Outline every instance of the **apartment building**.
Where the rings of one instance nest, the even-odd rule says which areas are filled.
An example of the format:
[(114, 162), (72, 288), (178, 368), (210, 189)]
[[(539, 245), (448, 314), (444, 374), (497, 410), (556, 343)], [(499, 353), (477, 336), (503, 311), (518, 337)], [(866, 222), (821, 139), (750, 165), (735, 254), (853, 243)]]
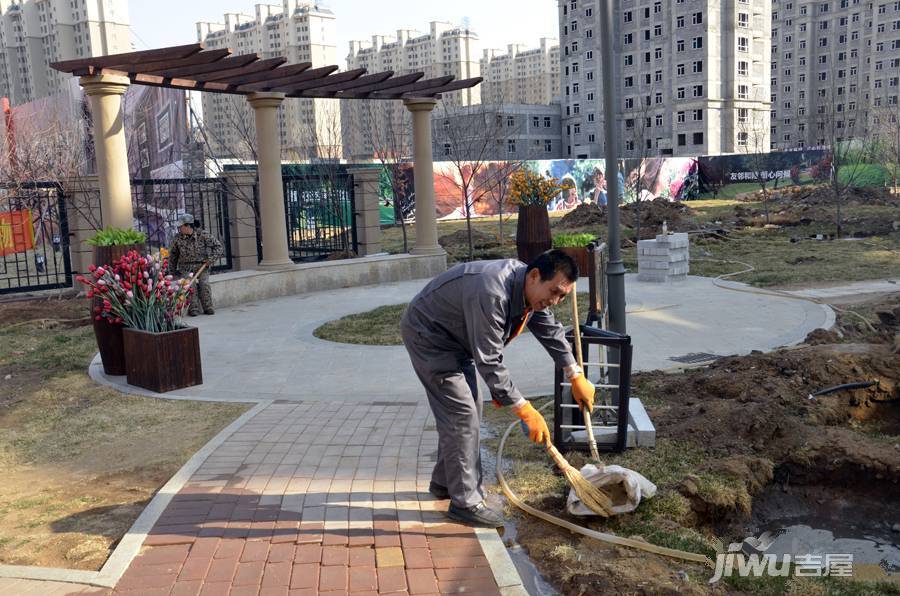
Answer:
[(508, 45), (505, 53), (497, 49), (484, 49), (480, 64), (481, 76), (485, 78), (481, 88), (482, 103), (499, 104), (503, 103), (545, 105), (559, 101), (560, 76), (559, 44), (555, 39), (541, 38), (538, 47), (530, 48), (521, 44)]
[[(772, 21), (771, 0), (615, 0), (615, 90), (619, 98), (619, 110), (614, 119), (621, 128), (624, 157), (663, 155), (683, 156), (742, 152), (750, 143), (750, 136), (762, 135), (768, 147), (770, 130), (764, 125), (757, 131), (747, 130), (770, 111), (770, 44)], [(604, 153), (600, 18), (600, 0), (559, 0), (563, 134), (566, 158), (601, 157)]]
[[(336, 45), (336, 18), (331, 10), (315, 3), (302, 0), (285, 0), (279, 5), (257, 4), (253, 15), (226, 12), (223, 22), (197, 22), (197, 37), (208, 49), (231, 48), (235, 55), (257, 52), (263, 59), (281, 56), (287, 57), (289, 63), (310, 62), (313, 68), (337, 64)], [(287, 98), (278, 111), (283, 157), (288, 160), (319, 159), (338, 159), (342, 158), (340, 106), (338, 100), (327, 99)], [(243, 97), (225, 94), (202, 93), (203, 118), (211, 151), (217, 157), (249, 159), (253, 157), (255, 133), (252, 109)]]
[[(370, 73), (392, 71), (397, 75), (423, 71), (425, 79), (449, 75), (462, 79), (480, 76), (480, 65), (478, 58), (480, 43), (476, 33), (465, 27), (436, 21), (430, 23), (428, 33), (407, 29), (397, 30), (395, 36), (375, 35), (368, 41), (351, 41), (347, 58), (347, 69), (364, 68)], [(348, 124), (344, 129), (344, 142), (347, 158), (353, 160), (372, 159), (375, 155), (386, 151), (409, 154), (409, 115), (400, 102), (355, 101), (342, 104), (342, 117)], [(450, 107), (473, 105), (481, 102), (481, 88), (477, 87), (444, 94), (441, 102)]]
[(896, 112), (900, 93), (900, 2), (853, 0), (773, 0), (772, 19), (771, 90), (772, 114), (771, 127), (772, 147), (785, 149), (826, 145), (845, 138), (855, 138), (878, 133), (879, 118), (884, 118), (887, 112)]
[(126, 0), (0, 0), (0, 97), (8, 97), (13, 106), (64, 91), (71, 75), (53, 70), (49, 65), (56, 61), (133, 51)]
[(432, 147), (435, 160), (525, 160), (556, 159), (562, 157), (562, 142), (559, 104), (537, 105), (533, 104), (486, 103), (467, 106), (438, 108), (432, 118)]

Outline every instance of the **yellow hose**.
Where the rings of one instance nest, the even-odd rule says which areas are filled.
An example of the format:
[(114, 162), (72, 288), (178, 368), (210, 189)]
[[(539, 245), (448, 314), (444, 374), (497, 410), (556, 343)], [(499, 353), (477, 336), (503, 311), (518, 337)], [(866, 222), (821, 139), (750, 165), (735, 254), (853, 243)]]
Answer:
[[(579, 534), (604, 542), (654, 553), (660, 555), (705, 564), (711, 568), (715, 569), (715, 563), (707, 556), (695, 553), (657, 546), (647, 542), (621, 537), (611, 534), (597, 531), (575, 524), (532, 507), (520, 500), (507, 483), (502, 470), (503, 464), (503, 451), (507, 440), (513, 429), (519, 425), (517, 420), (509, 426), (501, 438), (498, 448), (496, 467), (497, 478), (503, 492), (512, 503), (527, 513), (553, 524)], [(550, 401), (541, 407), (539, 411), (544, 410), (554, 402)]]

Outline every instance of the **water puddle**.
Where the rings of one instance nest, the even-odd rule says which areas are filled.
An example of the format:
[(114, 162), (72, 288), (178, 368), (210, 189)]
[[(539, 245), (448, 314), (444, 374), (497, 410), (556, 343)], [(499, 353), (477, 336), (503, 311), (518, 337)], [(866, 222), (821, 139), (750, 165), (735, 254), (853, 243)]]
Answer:
[(748, 533), (758, 536), (764, 532), (770, 532), (764, 553), (779, 555), (790, 554), (795, 561), (797, 556), (812, 555), (825, 566), (826, 555), (851, 555), (854, 564), (876, 564), (892, 574), (900, 572), (900, 522), (894, 508), (885, 506), (887, 502), (874, 497), (870, 499), (846, 490), (841, 492), (811, 487), (786, 489), (772, 487), (754, 500), (754, 526)]
[[(532, 596), (555, 596), (559, 594), (543, 577), (535, 564), (530, 558), (522, 546), (516, 542), (517, 532), (517, 525), (514, 517), (507, 516), (504, 527), (500, 529), (499, 533), (516, 568), (522, 580), (525, 590)], [(496, 453), (482, 446), (481, 452), (483, 473), (487, 485), (496, 483)], [(491, 498), (492, 505), (502, 504), (504, 509), (508, 503), (504, 495), (501, 493)], [(482, 426), (481, 430), (482, 440), (494, 437), (494, 433), (490, 428)], [(509, 462), (505, 462), (504, 471), (508, 473)]]

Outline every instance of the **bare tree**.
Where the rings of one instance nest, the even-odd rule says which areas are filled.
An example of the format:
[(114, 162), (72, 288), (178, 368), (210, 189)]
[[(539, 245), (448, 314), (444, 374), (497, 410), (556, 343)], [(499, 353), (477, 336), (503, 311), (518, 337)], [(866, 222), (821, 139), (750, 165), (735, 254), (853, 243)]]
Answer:
[[(836, 87), (834, 83), (829, 86), (818, 89), (815, 98), (815, 112), (812, 116), (819, 145), (827, 145), (830, 149), (830, 174), (828, 178), (828, 185), (835, 209), (835, 225), (836, 237), (841, 238), (843, 231), (843, 207), (850, 188), (857, 187), (868, 167), (868, 161), (872, 155), (874, 143), (869, 135), (868, 118), (868, 105), (858, 104), (849, 110), (848, 100), (836, 92)], [(876, 108), (884, 99), (877, 96), (873, 101)], [(886, 100), (897, 102), (897, 96)]]
[(375, 160), (381, 165), (383, 178), (386, 182), (390, 193), (389, 204), (394, 208), (394, 221), (400, 225), (403, 239), (403, 252), (409, 252), (409, 243), (407, 225), (407, 214), (412, 210), (414, 195), (409, 190), (412, 147), (410, 141), (412, 133), (411, 115), (407, 110), (396, 102), (388, 102), (376, 100), (359, 100), (353, 102), (342, 112), (346, 119), (343, 126), (351, 126), (360, 131), (367, 131), (365, 141), (370, 149)]
[(893, 192), (897, 193), (898, 183), (898, 174), (900, 174), (900, 105), (896, 102), (888, 105), (883, 105), (873, 110), (872, 125), (872, 132), (873, 150), (890, 173)]
[[(653, 158), (658, 154), (658, 150), (653, 148), (653, 124), (660, 125), (664, 116), (653, 111), (651, 103), (652, 99), (653, 87), (649, 88), (647, 96), (638, 99), (639, 103), (638, 108), (626, 116), (625, 124), (626, 140), (629, 145), (629, 153), (637, 159), (638, 164), (637, 169), (631, 172), (622, 191), (632, 193), (634, 197), (633, 205), (635, 229), (635, 241), (641, 240), (641, 211), (643, 192), (648, 191), (652, 192), (656, 185), (661, 169), (661, 161)], [(607, 178), (611, 173), (604, 173)], [(611, 175), (619, 175), (616, 171)]]
[(771, 117), (769, 112), (748, 107), (736, 108), (737, 148), (745, 157), (745, 162), (749, 167), (754, 181), (759, 185), (763, 203), (766, 225), (770, 223), (769, 201), (771, 196), (769, 185), (771, 178), (771, 162), (769, 158), (770, 144), (770, 125)]
[(467, 224), (469, 261), (475, 258), (471, 219), (475, 207), (496, 184), (495, 179), (484, 174), (488, 163), (497, 159), (501, 150), (515, 152), (515, 135), (521, 125), (521, 116), (505, 115), (499, 110), (485, 104), (479, 104), (455, 109), (442, 105), (435, 136), (443, 142), (443, 157), (451, 163), (450, 172), (442, 172), (440, 176), (459, 189), (461, 202)]

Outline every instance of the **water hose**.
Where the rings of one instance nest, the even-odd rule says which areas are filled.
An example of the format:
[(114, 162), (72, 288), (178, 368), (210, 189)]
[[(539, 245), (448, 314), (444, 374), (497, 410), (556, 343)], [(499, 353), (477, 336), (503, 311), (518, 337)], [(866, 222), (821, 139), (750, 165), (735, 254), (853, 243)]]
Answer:
[[(573, 532), (597, 540), (614, 545), (628, 547), (668, 557), (704, 564), (714, 569), (716, 564), (706, 555), (657, 546), (644, 541), (620, 537), (613, 534), (601, 532), (584, 527), (539, 510), (523, 502), (512, 490), (506, 481), (503, 471), (503, 453), (506, 442), (513, 429), (518, 425), (517, 421), (510, 424), (501, 438), (498, 448), (496, 466), (496, 475), (501, 488), (506, 497), (517, 507), (530, 514), (545, 521)], [(554, 402), (549, 401), (537, 410), (543, 411)]]
[(819, 390), (809, 395), (809, 399), (822, 395), (824, 395), (839, 391), (862, 388), (866, 388), (880, 383), (877, 379), (872, 381), (854, 382), (834, 386)]

